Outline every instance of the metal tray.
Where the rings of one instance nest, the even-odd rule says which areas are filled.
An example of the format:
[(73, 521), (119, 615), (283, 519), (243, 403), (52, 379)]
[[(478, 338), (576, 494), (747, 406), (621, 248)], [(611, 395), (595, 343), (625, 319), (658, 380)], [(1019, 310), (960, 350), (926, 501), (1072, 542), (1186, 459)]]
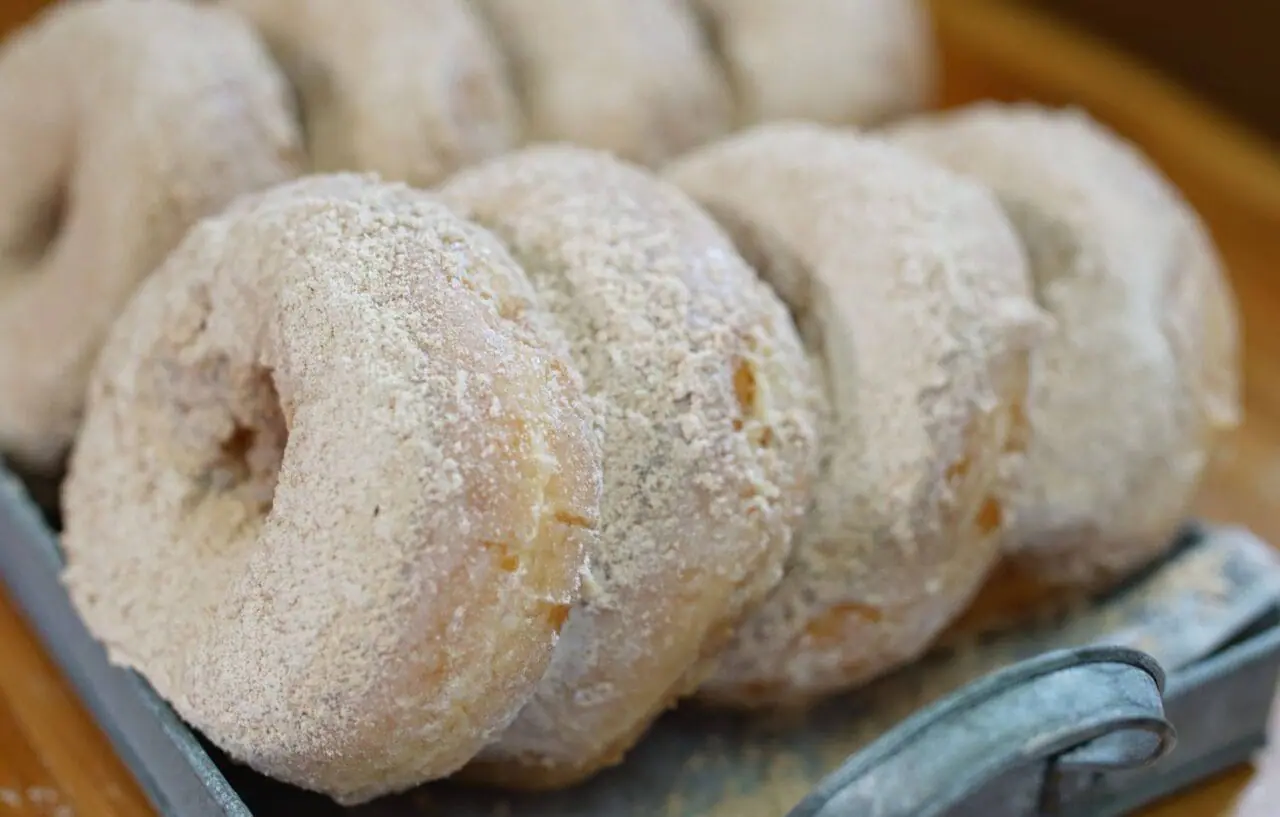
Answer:
[(442, 783), (352, 809), (264, 778), (228, 761), (185, 726), (138, 675), (110, 665), (104, 652), (79, 621), (58, 579), (60, 560), (55, 535), (16, 479), (0, 469), (0, 578), (163, 817), (244, 817), (301, 813), (321, 817), (502, 817), (855, 817), (1109, 817), (1121, 815), (1251, 757), (1266, 741), (1266, 727), (1280, 670), (1280, 561), (1273, 550), (1243, 529), (1191, 524), (1166, 559), (1115, 593), (1055, 621), (940, 649), (906, 670), (800, 716), (749, 718), (686, 708), (663, 718), (624, 764), (569, 792), (522, 797)]

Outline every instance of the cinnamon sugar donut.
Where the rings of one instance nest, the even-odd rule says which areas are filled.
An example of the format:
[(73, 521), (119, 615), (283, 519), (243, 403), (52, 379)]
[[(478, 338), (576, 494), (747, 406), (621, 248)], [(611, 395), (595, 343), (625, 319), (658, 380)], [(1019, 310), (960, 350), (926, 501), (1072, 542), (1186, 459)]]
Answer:
[(937, 57), (927, 6), (917, 0), (691, 0), (704, 19), (721, 56), (736, 97), (738, 122), (745, 124), (774, 120), (801, 119), (834, 124), (870, 124), (922, 109), (930, 100), (934, 91)]
[(0, 47), (0, 447), (30, 469), (48, 472), (60, 460), (77, 429), (85, 384), (107, 328), (138, 283), (174, 246), (190, 224), (243, 193), (295, 176), (300, 151), (285, 84), (248, 26), (226, 11), (161, 0), (86, 0), (54, 6)]
[(66, 582), (77, 609), (117, 662), (140, 671), (180, 714), (231, 755), (272, 777), (354, 803), (448, 774), (466, 762), (511, 720), (543, 674), (575, 590), (598, 517), (601, 460), (576, 374), (563, 362), (561, 340), (539, 326), (526, 279), (492, 236), (453, 215), (426, 194), (357, 177), (305, 179), (254, 198), (198, 225), (139, 292), (112, 332), (94, 376), (64, 495)]
[(581, 147), (534, 147), (463, 172), (448, 183), (440, 195), (458, 211), (495, 231), (526, 270), (543, 306), (562, 329), (593, 400), (603, 431), (604, 483), (599, 544), (592, 550), (581, 601), (571, 611), (548, 673), (513, 725), (482, 756), (470, 775), (518, 787), (542, 788), (569, 784), (617, 761), (661, 711), (700, 682), (731, 628), (777, 581), (796, 526), (802, 517), (816, 456), (813, 438), (819, 392), (785, 308), (745, 264), (713, 221), (675, 188), (626, 164)]
[(703, 45), (696, 18), (682, 0), (473, 0), (489, 20), (510, 61), (512, 77), (522, 97), (530, 141), (570, 142), (610, 152), (627, 159), (654, 166), (729, 129), (732, 109), (727, 86), (716, 62)]
[(876, 140), (808, 124), (778, 124), (754, 128), (688, 155), (668, 169), (668, 176), (706, 206), (734, 234), (740, 249), (791, 306), (809, 348), (825, 370), (831, 407), (823, 436), (823, 461), (811, 510), (780, 585), (759, 612), (740, 628), (702, 692), (710, 700), (738, 704), (795, 704), (858, 684), (917, 657), (969, 600), (996, 559), (1006, 516), (1007, 493), (1021, 459), (1028, 358), (1045, 320), (1031, 300), (1022, 251), (994, 198), (984, 189)]
[(464, 0), (224, 0), (257, 24), (299, 94), (313, 171), (371, 171), (385, 178), (424, 187), (434, 185), (456, 169), (512, 148), (519, 141), (520, 121), (516, 99), (506, 80), (504, 62), (486, 28)]
[(1057, 330), (1035, 359), (1029, 416), (1033, 432), (1027, 474), (1015, 498), (1016, 523), (1008, 533), (1006, 562), (966, 622), (968, 628), (1015, 618), (1043, 597), (1105, 589), (1166, 549), (1187, 512), (1217, 435), (1237, 424), (1240, 416), (1240, 359), (1235, 304), (1208, 232), (1183, 198), (1136, 149), (1079, 112), (986, 104), (943, 116), (922, 118), (889, 131), (895, 143), (979, 180), (995, 190), (1026, 245), (1038, 300), (1057, 320)]

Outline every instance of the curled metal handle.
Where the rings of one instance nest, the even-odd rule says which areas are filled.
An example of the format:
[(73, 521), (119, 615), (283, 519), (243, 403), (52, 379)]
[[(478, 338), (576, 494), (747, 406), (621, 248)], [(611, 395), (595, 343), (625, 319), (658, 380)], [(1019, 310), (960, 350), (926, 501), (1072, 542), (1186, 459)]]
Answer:
[(1171, 750), (1176, 736), (1163, 711), (1164, 673), (1156, 661), (1144, 653), (1123, 647), (1089, 647), (1048, 653), (987, 676), (912, 717), (848, 760), (787, 815), (791, 817), (945, 817), (991, 782), (1016, 769), (1052, 763), (1061, 771), (1106, 771), (1137, 768), (1153, 763)]

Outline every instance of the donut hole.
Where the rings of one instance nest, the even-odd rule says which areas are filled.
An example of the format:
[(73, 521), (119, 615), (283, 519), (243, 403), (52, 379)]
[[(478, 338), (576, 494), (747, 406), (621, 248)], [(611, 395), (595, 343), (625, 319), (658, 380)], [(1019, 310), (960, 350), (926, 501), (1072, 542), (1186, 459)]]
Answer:
[(1030, 201), (1016, 197), (1002, 196), (999, 202), (1016, 231), (1026, 252), (1033, 298), (1040, 307), (1049, 308), (1054, 298), (1052, 290), (1055, 282), (1072, 276), (1077, 273), (1080, 262), (1081, 247), (1080, 240), (1069, 225)]
[(23, 222), (23, 229), (18, 230), (16, 243), (9, 248), (9, 258), (16, 268), (29, 270), (35, 267), (47, 256), (63, 230), (69, 208), (69, 189), (65, 183), (56, 186), (43, 198), (36, 201), (31, 205)]
[(245, 482), (250, 478), (252, 472), (249, 463), (250, 454), (256, 445), (258, 435), (256, 430), (237, 423), (234, 427), (232, 434), (220, 444), (219, 456), (211, 470), (213, 474), (222, 476), (222, 478), (212, 480), (224, 487)]
[(812, 287), (813, 277), (800, 257), (781, 239), (771, 235), (762, 226), (749, 222), (730, 207), (717, 205), (714, 201), (700, 199), (700, 204), (727, 233), (739, 254), (779, 296), (800, 334), (806, 349), (816, 358), (825, 359), (823, 352), (823, 333), (816, 316), (812, 314)]
[(750, 84), (748, 78), (742, 76), (741, 67), (737, 60), (731, 58), (727, 34), (721, 16), (716, 14), (706, 2), (696, 2), (688, 5), (697, 29), (704, 51), (712, 56), (717, 64), (730, 97), (734, 102), (736, 108), (734, 121), (739, 126), (748, 125), (755, 112), (747, 110), (750, 101), (745, 98)]
[(308, 156), (313, 172), (336, 171), (351, 169), (356, 163), (350, 153), (348, 130), (351, 119), (346, 111), (339, 109), (340, 102), (332, 70), (327, 65), (287, 38), (263, 35), (269, 51), (281, 69), (290, 93), (292, 106), (302, 143), (307, 146)]
[(271, 371), (256, 368), (250, 375), (245, 393), (251, 396), (245, 405), (234, 407), (230, 431), (217, 440), (214, 452), (203, 472), (200, 482), (202, 489), (211, 494), (236, 497), (250, 505), (263, 516), (270, 511), (273, 504), (276, 483), (288, 438), (288, 427)]

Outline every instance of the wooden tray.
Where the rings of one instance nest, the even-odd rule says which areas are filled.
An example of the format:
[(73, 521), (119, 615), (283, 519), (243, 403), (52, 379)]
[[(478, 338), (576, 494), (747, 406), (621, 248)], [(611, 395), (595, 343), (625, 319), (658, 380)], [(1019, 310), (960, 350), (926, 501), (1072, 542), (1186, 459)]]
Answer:
[[(1264, 328), (1280, 303), (1280, 288), (1266, 268), (1280, 253), (1280, 167), (1270, 147), (1125, 59), (1072, 32), (1047, 24), (1043, 17), (998, 0), (937, 0), (934, 5), (945, 56), (944, 104), (953, 105), (981, 98), (1024, 99), (1080, 105), (1144, 147), (1205, 215), (1228, 262), (1246, 322), (1248, 421), (1214, 464), (1197, 509), (1210, 517), (1247, 525), (1268, 541), (1280, 541), (1280, 516), (1266, 513), (1280, 502), (1280, 335)], [(39, 649), (0, 598), (0, 814), (59, 814), (136, 816), (150, 814), (144, 799)], [(1243, 773), (1151, 812), (1152, 816), (1271, 815), (1280, 797), (1280, 755), (1273, 754), (1246, 792)], [(12, 22), (39, 2), (7, 0), (0, 11), (0, 22)], [(16, 805), (3, 792), (22, 794)]]

